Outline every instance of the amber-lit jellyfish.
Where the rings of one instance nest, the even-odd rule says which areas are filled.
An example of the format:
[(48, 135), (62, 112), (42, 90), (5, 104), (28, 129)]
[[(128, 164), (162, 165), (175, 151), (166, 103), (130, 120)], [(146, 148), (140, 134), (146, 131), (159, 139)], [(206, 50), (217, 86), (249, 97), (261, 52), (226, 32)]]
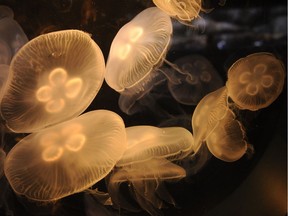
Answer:
[(228, 109), (227, 99), (228, 99), (227, 95), (227, 91), (226, 87), (222, 87), (222, 88), (210, 93), (203, 98), (196, 107), (192, 116), (192, 126), (193, 134), (195, 142), (195, 147), (194, 151), (197, 152), (202, 144), (207, 140), (207, 138), (211, 133), (219, 124), (222, 119), (227, 115)]
[(185, 170), (181, 167), (171, 162), (172, 161), (180, 160), (185, 157), (193, 151), (194, 140), (191, 133), (186, 129), (179, 127), (160, 128), (151, 126), (135, 126), (126, 128), (127, 138), (127, 148), (122, 157), (117, 163), (110, 176), (107, 181), (108, 191), (111, 197), (113, 204), (118, 208), (123, 208), (132, 211), (140, 210), (128, 201), (126, 196), (119, 191), (121, 183), (127, 182), (130, 186), (131, 197), (134, 197), (139, 206), (150, 214), (156, 216), (159, 209), (164, 208), (166, 203), (174, 205), (176, 204), (172, 197), (165, 188), (162, 181), (174, 181), (182, 179), (186, 176)]
[(228, 91), (228, 95), (239, 109), (246, 109), (254, 111), (264, 108), (268, 106), (275, 101), (282, 91), (285, 80), (285, 68), (282, 62), (271, 53), (261, 52), (252, 54), (238, 60), (229, 68), (228, 75), (228, 79), (226, 84)]
[(44, 129), (38, 132), (33, 133), (27, 136), (17, 143), (7, 155), (4, 167), (5, 174), (13, 190), (19, 195), (23, 195), (30, 199), (38, 201), (54, 201), (66, 196), (85, 190), (106, 176), (122, 156), (126, 148), (126, 135), (124, 122), (120, 116), (113, 112), (105, 110), (96, 110), (84, 114), (76, 118)]
[(0, 6), (0, 64), (10, 64), (10, 62), (12, 58), (16, 53), (24, 44), (28, 42), (28, 39), (26, 35), (21, 27), (13, 18), (13, 11), (9, 8), (5, 6)]
[(191, 21), (199, 17), (199, 14), (202, 9), (202, 0), (153, 0), (154, 4), (159, 8), (166, 13), (171, 17), (176, 19), (180, 22), (186, 25), (191, 26)]
[(209, 93), (218, 89), (224, 85), (223, 81), (212, 64), (204, 56), (196, 55), (188, 55), (175, 60), (174, 64), (178, 66), (180, 70), (176, 71), (172, 68), (166, 72), (169, 73), (173, 73), (175, 76), (174, 80), (178, 80), (178, 82), (172, 82), (168, 80), (168, 87), (171, 94), (175, 100), (182, 104), (191, 105), (197, 105), (202, 98)]
[(11, 62), (6, 92), (2, 100), (1, 109), (2, 118), (6, 121), (7, 126), (13, 131), (18, 132), (34, 132), (51, 125), (70, 119), (79, 115), (86, 109), (97, 94), (104, 80), (105, 66), (104, 58), (101, 50), (97, 44), (93, 41), (89, 34), (78, 30), (64, 30), (41, 35), (30, 41), (20, 49)]
[(156, 68), (161, 66), (164, 60), (171, 40), (172, 30), (172, 24), (169, 16), (156, 7), (151, 7), (143, 11), (136, 16), (129, 22), (120, 29), (112, 42), (106, 66), (105, 80), (110, 87), (120, 93), (122, 97), (123, 105), (119, 105), (123, 111), (127, 113), (135, 101), (143, 96), (151, 89), (158, 78), (159, 74)]
[(239, 159), (246, 153), (248, 146), (245, 136), (245, 131), (240, 121), (236, 120), (233, 112), (229, 109), (224, 117), (219, 122), (217, 126), (206, 139), (206, 143), (209, 150), (214, 156), (223, 161), (229, 162), (233, 162)]

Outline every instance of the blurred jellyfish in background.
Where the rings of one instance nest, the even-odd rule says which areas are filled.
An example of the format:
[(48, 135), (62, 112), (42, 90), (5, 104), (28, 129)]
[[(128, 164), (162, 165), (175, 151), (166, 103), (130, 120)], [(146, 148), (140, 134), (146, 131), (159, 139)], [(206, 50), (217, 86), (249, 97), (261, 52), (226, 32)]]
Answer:
[(104, 78), (105, 67), (104, 58), (101, 50), (98, 46), (91, 38), (89, 34), (78, 30), (65, 30), (41, 35), (30, 41), (13, 57), (4, 96), (1, 105), (1, 114), (9, 129), (15, 132), (32, 132), (37, 131), (43, 128), (75, 117), (82, 113), (90, 104), (98, 92), (103, 82)]
[(199, 14), (201, 10), (201, 5), (202, 1), (200, 0), (172, 0), (164, 0), (166, 1), (160, 0), (153, 0), (154, 4), (160, 9), (166, 13), (173, 18), (177, 19), (177, 20), (185, 25), (191, 26), (191, 21), (199, 17)]
[(13, 190), (19, 195), (23, 195), (30, 199), (38, 201), (54, 201), (66, 196), (82, 191), (91, 186), (106, 176), (111, 170), (121, 157), (126, 147), (126, 136), (125, 127), (122, 118), (113, 112), (104, 110), (98, 110), (86, 113), (69, 121), (64, 122), (32, 134), (27, 136), (14, 146), (7, 156), (4, 167), (5, 174)]
[(130, 197), (135, 199), (139, 206), (151, 215), (158, 215), (160, 209), (169, 204), (176, 205), (176, 203), (163, 184), (163, 181), (176, 181), (185, 177), (186, 173), (183, 168), (171, 162), (180, 160), (192, 152), (194, 147), (194, 141), (191, 133), (186, 129), (179, 127), (160, 128), (151, 126), (134, 126), (126, 128), (128, 146), (122, 157), (118, 162), (110, 175), (107, 179), (108, 191), (111, 197), (114, 206), (118, 208), (123, 208), (133, 212), (141, 210), (129, 202), (129, 198), (122, 193), (120, 189), (121, 183), (128, 182), (129, 186)]
[(8, 7), (0, 5), (0, 64), (7, 64), (9, 65), (12, 58), (16, 53), (24, 44), (28, 42), (28, 39), (21, 27), (17, 22), (13, 19), (14, 15), (13, 11)]
[(229, 69), (228, 74), (228, 80), (226, 84), (228, 91), (228, 95), (239, 109), (247, 109), (253, 111), (264, 108), (268, 106), (275, 101), (282, 91), (285, 80), (285, 68), (282, 62), (270, 53), (261, 52), (252, 54), (240, 59), (233, 64)]
[(120, 93), (122, 97), (119, 103), (120, 109), (126, 113), (130, 113), (130, 108), (132, 107), (136, 100), (142, 97), (153, 87), (155, 83), (159, 82), (164, 79), (163, 74), (157, 72), (156, 68), (162, 65), (170, 43), (172, 32), (172, 25), (170, 17), (156, 7), (152, 7), (147, 9), (146, 9), (140, 13), (120, 29), (112, 42), (106, 66), (105, 80), (109, 86)]
[[(180, 58), (173, 62), (175, 63), (183, 73), (180, 73), (172, 68), (170, 70), (168, 69), (167, 73), (175, 74), (175, 78), (171, 81), (168, 80), (168, 87), (170, 92), (174, 99), (180, 103), (188, 105), (197, 105), (200, 100), (206, 95), (211, 92), (214, 91), (224, 85), (223, 81), (213, 66), (204, 56), (196, 55), (189, 55)], [(173, 80), (178, 80), (178, 82), (173, 82)]]
[(7, 81), (9, 72), (9, 65), (4, 64), (0, 64), (0, 103), (1, 105), (1, 101), (4, 91), (4, 87)]

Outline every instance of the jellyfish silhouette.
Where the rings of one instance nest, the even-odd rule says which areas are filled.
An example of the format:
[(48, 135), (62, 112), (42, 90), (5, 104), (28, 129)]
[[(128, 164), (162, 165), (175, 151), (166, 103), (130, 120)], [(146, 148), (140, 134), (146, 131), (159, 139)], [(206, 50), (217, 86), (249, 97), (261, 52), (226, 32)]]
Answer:
[(16, 193), (24, 196), (30, 199), (40, 201), (53, 201), (75, 193), (80, 192), (94, 184), (106, 176), (121, 157), (126, 147), (126, 138), (125, 127), (122, 118), (113, 112), (105, 110), (98, 110), (89, 112), (71, 120), (50, 127), (29, 135), (16, 144), (8, 154), (5, 162), (4, 169), (5, 174), (11, 186)]
[(283, 63), (272, 54), (263, 52), (252, 54), (238, 60), (229, 68), (228, 75), (228, 79), (226, 84), (228, 91), (228, 95), (234, 102), (236, 106), (240, 109), (246, 109), (254, 111), (264, 108), (268, 106), (275, 101), (282, 91), (285, 80), (285, 69)]
[(16, 53), (24, 44), (28, 42), (28, 39), (21, 27), (13, 18), (14, 15), (12, 10), (9, 8), (4, 6), (0, 6), (0, 64), (10, 64), (10, 62), (12, 58)]
[(13, 58), (11, 63), (6, 92), (2, 100), (1, 109), (1, 114), (7, 125), (12, 131), (19, 132), (34, 132), (51, 125), (70, 119), (79, 115), (86, 109), (97, 94), (104, 80), (105, 64), (102, 52), (98, 46), (91, 38), (89, 34), (78, 30), (64, 30), (41, 35), (28, 42)]
[(219, 124), (221, 119), (223, 119), (227, 113), (229, 108), (227, 102), (227, 91), (226, 87), (222, 87), (222, 88), (210, 93), (203, 98), (196, 107), (192, 116), (192, 126), (195, 143), (195, 148), (194, 150), (196, 153), (199, 149), (202, 143), (206, 141), (208, 137), (212, 132)]
[(123, 208), (132, 211), (138, 211), (139, 209), (128, 201), (126, 197), (119, 191), (121, 183), (128, 182), (130, 186), (130, 195), (135, 198), (140, 207), (152, 215), (157, 215), (159, 209), (164, 208), (166, 203), (177, 205), (162, 183), (164, 181), (174, 181), (182, 179), (186, 176), (186, 170), (170, 161), (179, 160), (190, 154), (193, 148), (194, 142), (192, 135), (188, 130), (179, 127), (161, 128), (150, 126), (134, 126), (126, 128), (128, 146), (122, 157), (117, 163), (107, 181), (108, 191), (112, 199), (113, 204), (118, 208)]
[(172, 80), (178, 80), (178, 82), (168, 82), (168, 87), (170, 92), (174, 99), (180, 103), (188, 105), (197, 105), (200, 100), (207, 94), (220, 88), (224, 84), (221, 78), (213, 66), (205, 57), (198, 55), (190, 55), (179, 58), (173, 63), (177, 65), (182, 73), (176, 71), (172, 68), (168, 69), (167, 73), (171, 73), (175, 74), (175, 78)]
[(170, 43), (172, 32), (172, 25), (170, 17), (156, 7), (152, 7), (147, 9), (146, 9), (140, 13), (120, 29), (112, 42), (106, 67), (105, 80), (109, 86), (120, 93), (122, 97), (122, 103), (119, 104), (122, 111), (129, 113), (130, 108), (136, 100), (142, 97), (152, 88), (154, 84), (166, 78), (155, 69), (161, 66), (164, 60)]
[(164, 0), (166, 1), (160, 0), (153, 0), (154, 4), (160, 9), (166, 13), (171, 17), (177, 19), (177, 20), (185, 25), (191, 26), (191, 21), (199, 17), (199, 14), (202, 8), (201, 5), (202, 0)]
[(224, 117), (219, 122), (219, 123), (207, 138), (206, 143), (209, 150), (214, 156), (221, 160), (228, 162), (232, 162), (237, 160), (241, 158), (245, 154), (247, 150), (248, 144), (245, 138), (245, 132), (241, 122), (235, 119), (236, 118), (233, 112), (229, 109)]

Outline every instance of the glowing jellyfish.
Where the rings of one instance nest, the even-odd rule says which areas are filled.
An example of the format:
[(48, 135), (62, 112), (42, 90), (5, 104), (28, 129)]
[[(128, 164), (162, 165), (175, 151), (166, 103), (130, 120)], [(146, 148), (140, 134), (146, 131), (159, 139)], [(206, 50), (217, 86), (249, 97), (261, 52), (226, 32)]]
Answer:
[(39, 36), (28, 43), (15, 55), (11, 63), (8, 81), (8, 87), (2, 101), (1, 108), (2, 117), (6, 120), (7, 125), (12, 131), (21, 132), (32, 132), (37, 131), (43, 128), (75, 117), (82, 113), (90, 104), (98, 92), (104, 80), (105, 64), (102, 52), (96, 43), (91, 39), (90, 35), (84, 32), (76, 30), (64, 30), (50, 33)]
[(141, 207), (148, 212), (153, 215), (161, 208), (165, 206), (163, 200), (169, 203), (176, 205), (172, 197), (161, 183), (162, 181), (167, 180), (173, 181), (178, 180), (186, 176), (185, 170), (177, 165), (172, 163), (173, 160), (180, 160), (190, 154), (193, 148), (194, 142), (192, 135), (188, 130), (179, 127), (163, 128), (159, 128), (151, 126), (135, 126), (126, 128), (128, 146), (121, 159), (117, 162), (116, 167), (108, 180), (108, 190), (114, 205), (119, 208), (120, 207), (130, 210), (136, 210), (137, 208), (132, 206), (119, 191), (120, 184), (128, 181), (133, 189), (131, 192), (140, 206)]
[(224, 118), (228, 110), (227, 99), (227, 91), (226, 87), (222, 87), (222, 88), (210, 93), (203, 98), (196, 107), (192, 116), (192, 126), (195, 143), (195, 147), (194, 151), (197, 152), (202, 144), (216, 127), (220, 124), (220, 120)]
[(228, 162), (232, 162), (239, 159), (246, 153), (248, 145), (245, 139), (245, 132), (241, 122), (235, 119), (234, 113), (229, 109), (224, 117), (224, 118), (219, 121), (219, 123), (207, 138), (206, 143), (209, 150), (213, 155), (221, 160)]
[(190, 55), (179, 58), (173, 64), (177, 65), (182, 72), (176, 71), (172, 69), (167, 72), (175, 74), (175, 78), (172, 80), (178, 80), (178, 82), (168, 81), (168, 86), (169, 90), (174, 98), (180, 103), (188, 105), (196, 105), (204, 96), (213, 91), (214, 91), (224, 85), (223, 81), (213, 66), (205, 57), (198, 55)]
[(198, 19), (201, 8), (201, 0), (153, 0), (153, 1), (155, 5), (166, 13), (173, 18), (177, 19), (177, 20), (186, 25), (192, 25), (189, 23), (197, 17)]
[(45, 201), (52, 201), (81, 191), (91, 186), (106, 176), (121, 157), (126, 147), (126, 136), (124, 123), (120, 116), (110, 111), (102, 110), (97, 110), (86, 113), (76, 118), (29, 135), (16, 144), (7, 156), (4, 167), (4, 171), (7, 178), (14, 191), (19, 195), (23, 195), (32, 200)]
[(172, 32), (172, 25), (170, 17), (156, 7), (152, 7), (145, 10), (140, 13), (133, 19), (121, 28), (112, 42), (106, 67), (105, 80), (109, 86), (125, 97), (129, 98), (133, 98), (132, 102), (140, 98), (150, 90), (154, 84), (155, 77), (157, 77), (159, 73), (155, 72), (155, 68), (159, 67), (163, 62), (167, 52), (171, 38)]
[(228, 95), (235, 103), (238, 108), (251, 110), (253, 111), (264, 108), (270, 105), (279, 95), (282, 91), (285, 80), (285, 69), (283, 63), (272, 54), (270, 53), (261, 52), (259, 53), (251, 54), (244, 58), (242, 58), (235, 62), (230, 68), (228, 72), (228, 80), (226, 84), (228, 91)]
[(0, 64), (10, 64), (10, 62), (12, 58), (16, 53), (24, 44), (28, 42), (28, 39), (21, 27), (14, 19), (13, 21), (13, 11), (11, 15), (10, 10), (4, 10), (4, 13), (3, 11), (3, 7), (0, 7)]

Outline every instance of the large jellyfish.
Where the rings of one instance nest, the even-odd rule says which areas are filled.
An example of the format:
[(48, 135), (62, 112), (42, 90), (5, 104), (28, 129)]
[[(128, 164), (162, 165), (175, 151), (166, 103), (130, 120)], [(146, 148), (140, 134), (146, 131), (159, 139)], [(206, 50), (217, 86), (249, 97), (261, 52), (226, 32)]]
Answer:
[(121, 183), (128, 182), (131, 196), (135, 198), (140, 207), (152, 215), (157, 215), (158, 211), (167, 204), (176, 205), (175, 201), (165, 188), (162, 181), (174, 181), (179, 180), (186, 176), (185, 170), (181, 167), (170, 162), (176, 160), (180, 160), (190, 154), (193, 150), (194, 141), (192, 135), (188, 130), (179, 127), (161, 128), (150, 126), (134, 126), (126, 128), (128, 146), (121, 159), (119, 160), (107, 181), (109, 194), (111, 195), (112, 201), (115, 206), (127, 209), (133, 211), (138, 211), (137, 207), (127, 201), (127, 195), (126, 197), (121, 193), (120, 188)]
[(201, 0), (153, 0), (153, 1), (155, 5), (166, 13), (173, 18), (177, 19), (180, 22), (186, 25), (191, 26), (191, 21), (199, 17), (199, 14), (201, 10)]
[(7, 126), (13, 131), (18, 132), (34, 132), (46, 127), (75, 117), (82, 113), (90, 104), (98, 92), (104, 80), (105, 64), (102, 52), (98, 46), (91, 38), (89, 34), (78, 30), (64, 30), (41, 35), (28, 42), (13, 58), (10, 68), (6, 91), (2, 100), (1, 109), (2, 118), (6, 121)]
[(263, 52), (252, 54), (240, 59), (233, 64), (229, 69), (228, 74), (228, 80), (226, 84), (228, 91), (228, 95), (234, 102), (239, 109), (246, 109), (254, 111), (260, 109), (264, 108), (268, 106), (275, 101), (282, 91), (285, 80), (285, 69), (283, 63), (272, 54)]
[(156, 83), (164, 79), (163, 74), (156, 72), (155, 68), (159, 67), (163, 62), (167, 52), (170, 43), (172, 32), (172, 24), (169, 16), (156, 7), (152, 7), (145, 10), (140, 13), (133, 19), (121, 28), (112, 42), (106, 67), (105, 80), (109, 86), (120, 93), (122, 97), (122, 101), (119, 105), (124, 112), (129, 113), (129, 109), (135, 101), (147, 93), (153, 86)]
[(16, 53), (24, 44), (28, 42), (28, 39), (21, 27), (13, 18), (14, 15), (12, 10), (8, 7), (4, 6), (0, 6), (0, 64), (10, 64), (10, 62), (12, 58)]
[(172, 68), (170, 70), (168, 69), (167, 73), (171, 73), (175, 74), (174, 80), (178, 80), (178, 82), (168, 82), (168, 86), (169, 90), (174, 98), (180, 103), (188, 105), (197, 105), (200, 100), (207, 94), (219, 88), (224, 85), (223, 81), (213, 66), (204, 56), (196, 55), (189, 55), (180, 58), (175, 61), (174, 64), (177, 65), (182, 72), (176, 71)]
[(50, 127), (29, 135), (16, 144), (8, 154), (5, 162), (4, 169), (5, 174), (12, 188), (17, 194), (25, 196), (30, 199), (40, 201), (53, 201), (61, 198), (81, 191), (91, 186), (106, 176), (121, 157), (126, 147), (126, 136), (125, 127), (122, 118), (113, 112), (105, 110), (99, 110), (86, 113), (76, 118)]

